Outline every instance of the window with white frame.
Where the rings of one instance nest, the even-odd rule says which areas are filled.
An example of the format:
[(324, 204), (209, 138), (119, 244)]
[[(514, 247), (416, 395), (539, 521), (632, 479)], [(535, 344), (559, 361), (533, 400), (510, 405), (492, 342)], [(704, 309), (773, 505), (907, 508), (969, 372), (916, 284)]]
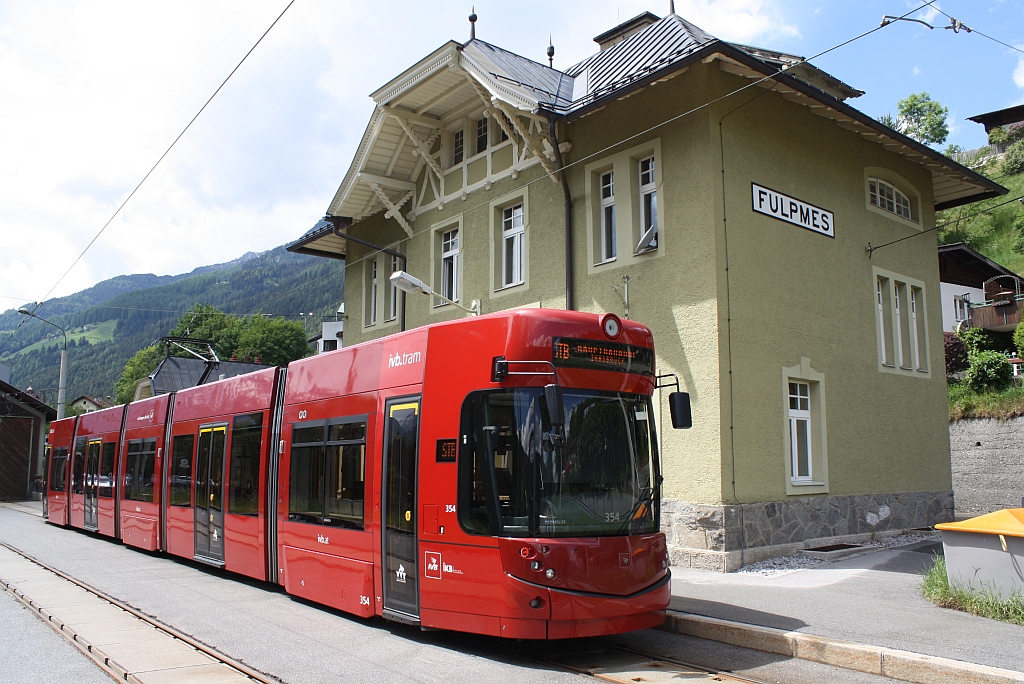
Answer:
[(828, 493), (828, 447), (825, 399), (825, 375), (815, 370), (812, 366), (809, 358), (800, 356), (797, 365), (782, 368), (782, 392), (785, 409), (784, 418), (784, 466), (787, 494), (795, 495)]
[[(398, 313), (398, 308), (399, 292), (397, 288), (394, 284), (390, 284), (390, 277), (389, 279), (388, 302), (388, 312), (386, 320), (391, 321), (396, 320)], [(389, 255), (390, 263), (390, 273), (396, 273), (399, 269), (398, 256)]]
[(378, 268), (377, 259), (366, 262), (365, 309), (364, 323), (368, 326), (376, 325), (377, 319), (378, 281), (377, 277), (378, 273)]
[(906, 195), (889, 183), (878, 178), (869, 178), (869, 200), (871, 205), (906, 219), (913, 221), (910, 199)]
[(813, 481), (812, 452), (812, 436), (810, 396), (810, 383), (795, 381), (790, 381), (788, 385), (789, 389), (789, 407), (788, 411), (790, 436), (791, 478), (794, 482), (806, 482)]
[(478, 154), (486, 151), (488, 147), (488, 119), (486, 115), (476, 121), (476, 153)]
[(462, 163), (464, 159), (464, 130), (458, 129), (453, 132), (452, 139), (452, 164), (455, 165)]
[(954, 312), (956, 324), (969, 319), (969, 295), (954, 296)]
[(658, 224), (655, 157), (652, 156), (639, 160), (640, 225), (639, 226), (640, 238), (634, 252), (635, 255), (656, 251), (658, 246)]
[(459, 229), (455, 228), (442, 233), (441, 240), (441, 280), (440, 295), (452, 301), (458, 301), (459, 294), (458, 290), (460, 261), (459, 238)]
[(874, 268), (874, 298), (879, 360), (879, 370), (917, 376), (930, 375), (925, 289), (922, 282), (908, 277)]
[(608, 171), (600, 175), (600, 240), (601, 244), (600, 255), (600, 262), (610, 261), (616, 258), (616, 219), (614, 185), (614, 172)]
[(523, 203), (502, 209), (502, 287), (508, 287), (524, 283), (524, 222)]

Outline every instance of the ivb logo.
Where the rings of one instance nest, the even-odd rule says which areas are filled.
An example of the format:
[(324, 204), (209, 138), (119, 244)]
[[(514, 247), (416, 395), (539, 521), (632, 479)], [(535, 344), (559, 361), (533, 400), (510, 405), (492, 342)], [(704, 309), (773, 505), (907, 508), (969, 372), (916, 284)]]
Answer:
[(441, 554), (437, 552), (426, 551), (424, 555), (424, 577), (434, 579), (442, 579), (442, 569)]

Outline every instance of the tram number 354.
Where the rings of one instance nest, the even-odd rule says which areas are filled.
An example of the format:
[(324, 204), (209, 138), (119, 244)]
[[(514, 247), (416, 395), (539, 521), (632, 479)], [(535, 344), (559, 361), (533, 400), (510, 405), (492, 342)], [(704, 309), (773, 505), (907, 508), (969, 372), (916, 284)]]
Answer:
[(370, 597), (366, 596), (360, 596), (360, 605), (369, 606), (370, 604)]

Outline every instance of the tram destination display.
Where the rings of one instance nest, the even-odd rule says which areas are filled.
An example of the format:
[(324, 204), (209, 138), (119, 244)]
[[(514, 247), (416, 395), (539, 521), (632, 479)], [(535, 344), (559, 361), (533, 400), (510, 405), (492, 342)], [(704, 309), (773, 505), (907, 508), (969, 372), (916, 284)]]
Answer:
[(561, 367), (634, 373), (639, 374), (651, 374), (653, 365), (653, 349), (619, 343), (569, 338), (554, 338), (553, 343), (553, 365)]

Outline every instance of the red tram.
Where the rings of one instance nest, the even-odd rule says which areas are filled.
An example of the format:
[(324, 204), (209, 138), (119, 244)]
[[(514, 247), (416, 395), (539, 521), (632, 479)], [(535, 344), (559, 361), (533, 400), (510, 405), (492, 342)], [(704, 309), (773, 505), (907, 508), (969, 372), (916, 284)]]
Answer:
[[(655, 429), (653, 337), (645, 326), (613, 316), (533, 309), (522, 309), (428, 326), (294, 362), (286, 369), (268, 369), (52, 423), (46, 516), (50, 523), (87, 529), (149, 551), (162, 551), (284, 586), (288, 593), (364, 617), (377, 616), (421, 626), (527, 639), (554, 639), (624, 632), (658, 625), (671, 597), (666, 543), (660, 527), (660, 469)], [(689, 427), (689, 396), (676, 391), (669, 396), (673, 427)]]

